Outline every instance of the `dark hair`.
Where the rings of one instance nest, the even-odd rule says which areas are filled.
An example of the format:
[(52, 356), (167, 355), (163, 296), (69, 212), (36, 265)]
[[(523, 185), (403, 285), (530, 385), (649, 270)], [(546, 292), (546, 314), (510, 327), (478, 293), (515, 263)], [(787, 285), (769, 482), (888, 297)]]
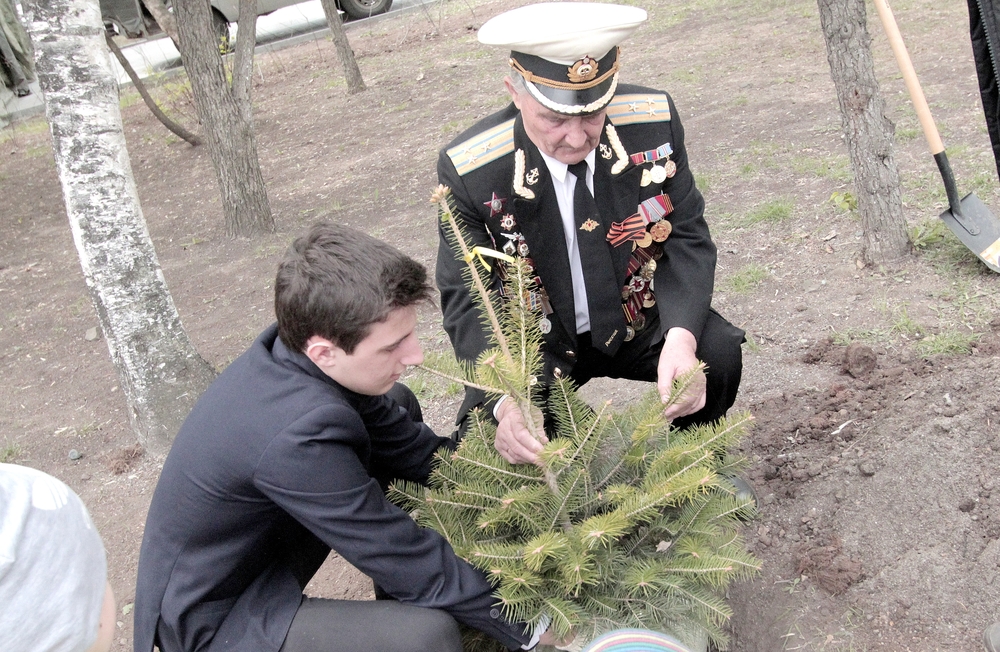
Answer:
[(432, 292), (424, 266), (387, 244), (349, 227), (327, 223), (318, 223), (307, 234), (295, 240), (279, 265), (275, 283), (275, 307), (280, 337), (286, 346), (295, 351), (303, 351), (309, 338), (315, 335), (328, 339), (349, 354), (367, 336), (372, 325), (385, 320), (392, 310), (427, 300)]

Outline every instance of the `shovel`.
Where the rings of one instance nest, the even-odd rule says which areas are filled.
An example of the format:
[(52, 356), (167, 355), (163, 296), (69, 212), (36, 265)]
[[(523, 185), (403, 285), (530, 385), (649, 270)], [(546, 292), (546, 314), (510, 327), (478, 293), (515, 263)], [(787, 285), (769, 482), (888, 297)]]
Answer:
[(944, 183), (950, 208), (939, 215), (955, 235), (993, 271), (1000, 273), (1000, 223), (987, 206), (973, 193), (967, 194), (960, 202), (953, 173), (942, 142), (891, 10), (886, 0), (873, 0), (902, 74), (932, 154), (937, 164)]

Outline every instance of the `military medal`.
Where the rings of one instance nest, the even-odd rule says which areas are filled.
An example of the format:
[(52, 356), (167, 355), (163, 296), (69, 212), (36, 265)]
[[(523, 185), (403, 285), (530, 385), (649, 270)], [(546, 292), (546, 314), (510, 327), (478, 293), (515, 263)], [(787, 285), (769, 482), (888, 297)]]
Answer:
[(649, 185), (652, 181), (650, 171), (644, 168), (642, 172), (640, 183), (640, 187), (645, 187)]
[(552, 326), (550, 320), (546, 317), (542, 317), (538, 323), (539, 330), (544, 334), (548, 334), (551, 330)]
[[(645, 163), (651, 163), (655, 164), (649, 170), (649, 178), (652, 183), (661, 184), (669, 177), (675, 176), (676, 168), (676, 164), (668, 159), (673, 152), (670, 143), (665, 143), (654, 150), (650, 150), (630, 155), (629, 159), (633, 163), (637, 165)], [(667, 158), (667, 162), (661, 165), (657, 162)], [(645, 172), (642, 180), (646, 179)]]
[(672, 231), (672, 226), (670, 222), (666, 220), (661, 220), (652, 225), (649, 230), (649, 233), (653, 240), (657, 242), (662, 242), (666, 240)]
[(632, 327), (626, 325), (626, 334), (624, 338), (625, 342), (631, 341), (635, 336), (636, 332)]
[(507, 199), (505, 198), (501, 198), (493, 191), (491, 200), (483, 203), (483, 205), (490, 208), (490, 216), (491, 218), (503, 212)]

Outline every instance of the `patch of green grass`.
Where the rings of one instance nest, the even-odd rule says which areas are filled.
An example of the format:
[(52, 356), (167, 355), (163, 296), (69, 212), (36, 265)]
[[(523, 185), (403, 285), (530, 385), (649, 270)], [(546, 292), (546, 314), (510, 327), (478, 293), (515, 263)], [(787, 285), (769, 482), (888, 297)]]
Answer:
[(923, 134), (922, 129), (915, 127), (903, 127), (897, 126), (895, 133), (895, 139), (900, 142), (905, 142), (914, 140)]
[(825, 179), (830, 179), (843, 184), (851, 183), (853, 177), (847, 157), (840, 156), (820, 158), (803, 155), (792, 155), (790, 159), (790, 166), (793, 172), (802, 175), (810, 175)]
[(0, 130), (0, 145), (9, 141), (16, 141), (18, 137), (25, 136), (36, 136), (48, 132), (49, 125), (42, 115), (31, 119), (15, 123), (7, 127)]
[(443, 377), (429, 370), (429, 368), (457, 379), (464, 378), (464, 372), (450, 349), (446, 351), (437, 351), (425, 346), (425, 361), (420, 367), (413, 368), (407, 373), (406, 384), (417, 396), (421, 400), (428, 400), (456, 396), (462, 392), (464, 387), (460, 382)]
[(916, 351), (922, 356), (968, 354), (979, 337), (976, 333), (951, 329), (937, 334), (929, 335), (916, 343)]
[(863, 342), (871, 344), (881, 343), (885, 342), (888, 338), (886, 331), (878, 329), (867, 329), (853, 328), (845, 331), (834, 331), (831, 335), (833, 342), (839, 346), (847, 346), (855, 342)]
[(24, 453), (23, 448), (16, 442), (12, 441), (8, 438), (5, 437), (4, 444), (0, 449), (0, 463), (13, 463), (21, 459)]
[(920, 338), (926, 333), (925, 329), (908, 314), (906, 303), (893, 309), (893, 316), (890, 331), (907, 337)]
[(791, 218), (794, 205), (790, 199), (784, 198), (780, 198), (765, 203), (752, 210), (747, 214), (738, 222), (737, 226), (747, 227), (762, 223), (774, 224), (785, 222)]
[(744, 266), (725, 279), (723, 286), (726, 290), (735, 294), (742, 295), (748, 294), (762, 284), (764, 280), (770, 276), (770, 271), (764, 266), (757, 263), (751, 263)]
[(695, 173), (694, 175), (695, 185), (703, 195), (711, 191), (712, 185), (710, 175), (703, 173)]

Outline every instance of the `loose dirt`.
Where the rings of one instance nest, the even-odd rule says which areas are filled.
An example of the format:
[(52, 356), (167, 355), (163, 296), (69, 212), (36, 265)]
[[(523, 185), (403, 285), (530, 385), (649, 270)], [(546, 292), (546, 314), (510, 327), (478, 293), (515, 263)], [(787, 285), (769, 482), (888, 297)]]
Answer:
[[(749, 333), (739, 408), (751, 410), (757, 424), (741, 449), (762, 502), (760, 517), (746, 526), (746, 542), (764, 563), (757, 579), (732, 587), (731, 649), (746, 652), (785, 650), (978, 650), (982, 628), (1000, 616), (1000, 487), (997, 483), (1000, 430), (998, 276), (987, 271), (949, 234), (935, 230), (935, 217), (946, 205), (942, 186), (878, 23), (871, 22), (878, 75), (898, 132), (895, 153), (903, 185), (904, 212), (921, 248), (895, 269), (859, 266), (860, 221), (848, 207), (854, 191), (815, 3), (806, 0), (646, 2), (651, 20), (625, 45), (623, 79), (669, 90), (686, 128), (688, 151), (720, 252), (715, 307)], [(517, 3), (506, 0), (440, 4), (348, 32), (370, 90), (347, 97), (332, 44), (327, 39), (258, 54), (254, 90), (258, 147), (279, 232), (251, 240), (227, 240), (209, 155), (172, 137), (128, 91), (123, 115), (131, 160), (149, 229), (186, 330), (201, 353), (221, 370), (272, 320), (271, 283), (278, 258), (293, 237), (320, 218), (351, 224), (389, 241), (432, 268), (437, 242), (431, 205), (436, 151), (461, 130), (504, 104), (501, 82), (506, 54), (477, 45), (474, 32), (485, 19)], [(114, 650), (130, 650), (135, 570), (145, 516), (161, 463), (135, 446), (116, 375), (97, 325), (70, 233), (44, 121), (37, 119), (0, 131), (0, 401), (0, 456), (58, 475), (84, 497), (106, 542), (120, 619)], [(910, 0), (893, 5), (964, 193), (973, 190), (989, 205), (1000, 208), (997, 177), (978, 94), (964, 3)], [(319, 595), (370, 598), (370, 582), (333, 555), (309, 589)], [(414, 375), (430, 423), (444, 434), (457, 407), (456, 390)], [(169, 76), (156, 91), (173, 116), (193, 125), (195, 115), (181, 77)], [(644, 389), (640, 384), (601, 380), (584, 388), (591, 400), (631, 401)], [(421, 337), (430, 355), (449, 350), (434, 307), (422, 311)]]

